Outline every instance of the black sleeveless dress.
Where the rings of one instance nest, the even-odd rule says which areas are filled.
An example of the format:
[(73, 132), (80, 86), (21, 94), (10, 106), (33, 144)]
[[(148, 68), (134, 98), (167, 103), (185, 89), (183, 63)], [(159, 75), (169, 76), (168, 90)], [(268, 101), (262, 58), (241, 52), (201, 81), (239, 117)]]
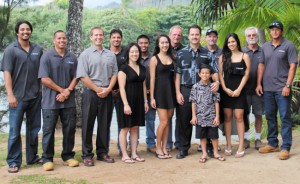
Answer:
[(160, 58), (156, 55), (155, 56), (157, 60), (155, 84), (154, 95), (154, 97), (156, 101), (156, 106), (157, 108), (166, 109), (171, 109), (175, 107), (176, 102), (175, 87), (175, 83), (174, 78), (175, 80), (174, 64), (165, 65), (161, 62)]
[[(224, 80), (226, 87), (232, 90), (233, 91), (237, 89), (240, 84), (243, 77), (245, 73), (247, 67), (245, 62), (242, 58), (241, 62), (235, 63), (231, 63), (231, 74), (224, 72)], [(243, 88), (239, 96), (240, 97), (231, 97), (227, 95), (227, 93), (222, 90), (221, 93), (221, 100), (222, 108), (239, 109), (247, 109), (247, 104), (246, 93), (245, 88)], [(223, 67), (224, 69), (224, 65), (223, 63)]]
[[(126, 83), (125, 88), (127, 100), (130, 107), (132, 111), (132, 115), (128, 115), (124, 114), (124, 110), (121, 114), (123, 120), (119, 122), (118, 120), (119, 129), (120, 128), (130, 128), (134, 126), (145, 126), (145, 117), (144, 100), (143, 87), (143, 83), (146, 77), (146, 68), (140, 64), (139, 67), (139, 71), (140, 69), (139, 76), (135, 71), (135, 70), (131, 68), (128, 64), (125, 64), (121, 66), (120, 71), (123, 71), (126, 75)], [(122, 105), (122, 109), (125, 109), (124, 108), (123, 102)]]

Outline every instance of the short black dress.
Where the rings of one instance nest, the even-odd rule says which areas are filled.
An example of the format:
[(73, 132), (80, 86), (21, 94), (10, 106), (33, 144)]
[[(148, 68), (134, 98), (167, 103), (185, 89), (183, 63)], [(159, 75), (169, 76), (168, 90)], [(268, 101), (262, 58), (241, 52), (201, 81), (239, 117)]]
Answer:
[[(224, 72), (224, 78), (225, 86), (233, 91), (237, 89), (240, 84), (243, 77), (245, 73), (247, 67), (245, 62), (242, 58), (242, 61), (237, 63), (231, 63), (231, 73), (229, 74), (226, 72)], [(239, 96), (240, 97), (232, 97), (228, 96), (226, 92), (222, 90), (221, 91), (221, 102), (222, 108), (239, 109), (247, 109), (247, 104), (246, 93), (245, 88), (243, 88)], [(223, 63), (223, 68), (225, 67)]]
[(175, 83), (174, 78), (175, 80), (174, 64), (165, 65), (161, 62), (160, 58), (156, 55), (155, 55), (157, 62), (155, 80), (154, 99), (155, 97), (156, 102), (156, 106), (157, 108), (166, 109), (171, 109), (175, 107), (176, 103), (175, 87)]
[(124, 114), (124, 106), (122, 102), (122, 106), (123, 112), (121, 113), (122, 115), (123, 121), (118, 122), (119, 128), (130, 128), (134, 126), (145, 126), (145, 117), (144, 100), (143, 87), (143, 83), (146, 77), (146, 68), (140, 64), (139, 65), (140, 72), (139, 75), (135, 72), (135, 70), (131, 68), (128, 64), (123, 64), (125, 65), (122, 65), (119, 71), (125, 72), (126, 76), (126, 83), (125, 88), (127, 100), (133, 114), (129, 115)]

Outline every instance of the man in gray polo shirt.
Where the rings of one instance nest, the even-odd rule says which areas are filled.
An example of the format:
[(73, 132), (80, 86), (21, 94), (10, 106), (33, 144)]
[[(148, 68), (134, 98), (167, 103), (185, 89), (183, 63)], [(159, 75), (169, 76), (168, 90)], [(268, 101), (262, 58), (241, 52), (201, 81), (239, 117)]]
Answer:
[(79, 162), (74, 159), (75, 152), (73, 151), (75, 139), (76, 119), (76, 115), (75, 94), (74, 89), (77, 83), (76, 75), (77, 59), (75, 55), (66, 50), (67, 39), (65, 33), (59, 30), (54, 33), (53, 44), (54, 42), (54, 47), (52, 48), (42, 56), (38, 77), (40, 78), (43, 85), (42, 101), (43, 123), (43, 137), (42, 141), (43, 153), (42, 157), (44, 163), (43, 168), (46, 172), (54, 169), (53, 161), (54, 153), (55, 131), (55, 127), (59, 116), (62, 123), (63, 141), (63, 149), (61, 155), (63, 161), (65, 161), (68, 166), (73, 167), (79, 166)]
[[(246, 40), (248, 44), (248, 45), (242, 49), (242, 50), (250, 56), (251, 62), (251, 68), (249, 78), (245, 87), (247, 95), (247, 100), (249, 112), (250, 112), (252, 106), (252, 113), (254, 114), (255, 118), (255, 132), (256, 130), (255, 139), (255, 149), (259, 149), (262, 145), (260, 138), (261, 134), (262, 124), (262, 116), (264, 112), (263, 107), (263, 98), (262, 96), (258, 96), (255, 91), (257, 83), (257, 76), (258, 64), (262, 62), (263, 55), (262, 48), (258, 45), (259, 35), (258, 29), (255, 27), (248, 27), (245, 31)], [(246, 149), (250, 147), (250, 134), (247, 130), (244, 135), (244, 146)]]
[[(280, 117), (282, 123), (281, 128), (282, 142), (281, 151), (279, 155), (279, 160), (284, 160), (289, 158), (289, 153), (292, 143), (292, 127), (290, 106), (292, 94), (291, 89), (298, 62), (297, 59), (298, 54), (295, 45), (283, 37), (283, 24), (279, 21), (274, 21), (269, 27), (272, 40), (266, 43), (262, 46), (263, 54), (264, 52), (263, 63), (259, 63), (258, 74), (258, 78), (256, 92), (259, 96), (263, 94), (264, 98), (264, 107), (266, 118), (268, 122), (268, 145), (259, 149), (260, 153), (279, 152), (278, 130), (277, 111), (279, 110)], [(261, 82), (263, 79), (263, 89)]]
[(113, 163), (114, 159), (108, 156), (109, 148), (109, 132), (112, 116), (113, 107), (112, 102), (112, 96), (111, 92), (116, 82), (118, 69), (116, 57), (114, 53), (102, 46), (104, 39), (104, 30), (100, 27), (93, 27), (90, 32), (90, 39), (92, 42), (92, 46), (82, 52), (78, 60), (77, 75), (85, 86), (83, 93), (82, 104), (82, 149), (84, 165), (87, 166), (94, 166), (93, 155), (94, 157), (93, 150), (92, 139), (94, 126), (96, 117), (97, 117), (98, 126), (97, 126), (96, 149), (97, 159), (109, 163)]
[(11, 44), (5, 49), (0, 70), (4, 72), (4, 83), (8, 95), (9, 111), (10, 111), (9, 118), (9, 130), (8, 145), (7, 158), (6, 160), (9, 166), (8, 172), (13, 173), (18, 172), (22, 162), (22, 143), (20, 134), (24, 113), (26, 113), (26, 160), (27, 164), (42, 163), (40, 158), (37, 154), (38, 150), (38, 135), (41, 125), (41, 103), (40, 82), (38, 78), (38, 70), (40, 63), (40, 58), (42, 54), (42, 48), (30, 42), (30, 38), (32, 33), (32, 25), (27, 21), (22, 21), (16, 22), (15, 29), (17, 40)]

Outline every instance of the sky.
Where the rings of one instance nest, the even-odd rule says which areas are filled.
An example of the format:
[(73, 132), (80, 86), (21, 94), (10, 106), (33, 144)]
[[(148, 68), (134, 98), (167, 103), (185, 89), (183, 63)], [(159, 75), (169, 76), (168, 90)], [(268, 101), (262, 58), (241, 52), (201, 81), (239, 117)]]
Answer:
[[(120, 0), (84, 0), (84, 7), (92, 8), (96, 8), (98, 6), (103, 6), (108, 4), (112, 2), (116, 2), (119, 3), (122, 1)], [(28, 4), (32, 6), (37, 5), (44, 5), (54, 0), (39, 0), (36, 2), (31, 2)], [(3, 5), (3, 0), (0, 0), (0, 5)]]

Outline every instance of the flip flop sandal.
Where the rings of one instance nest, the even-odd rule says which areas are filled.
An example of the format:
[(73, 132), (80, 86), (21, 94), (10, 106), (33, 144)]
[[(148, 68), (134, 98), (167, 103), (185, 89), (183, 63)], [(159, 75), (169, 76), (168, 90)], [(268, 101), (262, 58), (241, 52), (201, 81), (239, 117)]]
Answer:
[(172, 154), (171, 156), (168, 152), (168, 154), (164, 154), (165, 158), (169, 159), (172, 158)]
[(232, 151), (233, 150), (229, 149), (226, 148), (224, 152), (225, 155), (227, 156), (231, 156), (232, 155)]
[(123, 162), (127, 164), (134, 164), (136, 162), (130, 158), (126, 158), (128, 159), (122, 159)]
[(145, 162), (145, 159), (138, 156), (134, 158), (132, 157), (133, 162), (134, 161), (141, 162)]
[(237, 151), (235, 155), (235, 158), (241, 158), (245, 156), (245, 151), (239, 152)]
[(207, 159), (208, 158), (200, 158), (199, 161), (201, 163), (206, 163)]
[(159, 159), (167, 159), (164, 154), (160, 154), (156, 153), (156, 157)]
[(216, 159), (220, 161), (225, 161), (226, 160), (225, 157), (221, 156), (217, 156), (219, 157), (213, 157)]
[(9, 166), (8, 172), (11, 173), (17, 173), (19, 170), (19, 165), (18, 167), (15, 163), (10, 165)]

